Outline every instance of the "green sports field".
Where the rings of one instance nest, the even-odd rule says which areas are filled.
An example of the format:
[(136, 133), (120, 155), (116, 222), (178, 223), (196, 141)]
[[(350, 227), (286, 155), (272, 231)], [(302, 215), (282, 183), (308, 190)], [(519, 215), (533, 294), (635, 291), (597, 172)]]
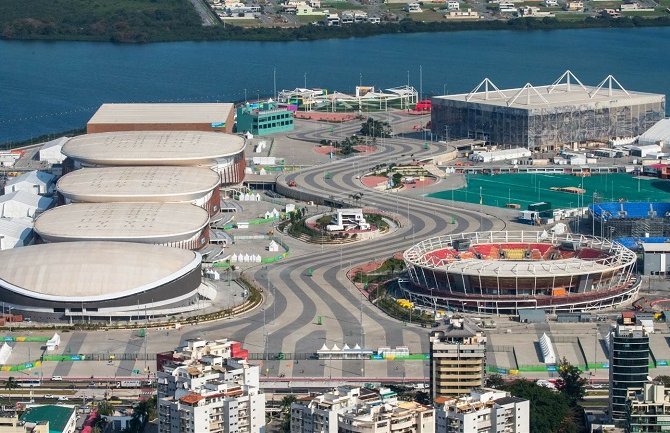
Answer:
[(583, 198), (576, 194), (551, 190), (550, 187), (576, 187), (585, 189), (583, 200), (585, 206), (590, 204), (595, 197), (595, 201), (616, 201), (622, 199), (628, 201), (670, 201), (670, 181), (647, 177), (634, 177), (627, 174), (620, 173), (595, 175), (583, 178), (570, 175), (552, 174), (514, 174), (492, 175), (470, 175), (466, 177), (467, 186), (462, 189), (442, 191), (428, 196), (442, 199), (473, 203), (480, 203), (480, 193), (483, 205), (503, 207), (508, 203), (517, 203), (525, 210), (528, 204), (544, 201), (550, 202), (554, 208), (576, 207)]

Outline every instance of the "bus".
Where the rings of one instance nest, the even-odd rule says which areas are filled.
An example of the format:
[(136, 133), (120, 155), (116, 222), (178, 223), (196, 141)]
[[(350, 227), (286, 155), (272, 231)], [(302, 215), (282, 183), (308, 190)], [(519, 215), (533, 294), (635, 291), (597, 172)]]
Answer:
[(23, 380), (19, 378), (16, 382), (19, 387), (37, 387), (41, 386), (41, 379), (27, 379)]
[(117, 388), (138, 388), (142, 385), (140, 380), (122, 380), (124, 381), (117, 382)]

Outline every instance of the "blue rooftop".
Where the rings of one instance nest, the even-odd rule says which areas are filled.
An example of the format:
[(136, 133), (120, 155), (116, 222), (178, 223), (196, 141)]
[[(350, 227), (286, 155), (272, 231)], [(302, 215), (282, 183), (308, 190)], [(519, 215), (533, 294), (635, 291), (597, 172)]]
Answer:
[(670, 237), (621, 237), (614, 240), (619, 243), (625, 247), (635, 251), (639, 249), (642, 243), (666, 243), (670, 242)]
[(656, 218), (662, 218), (666, 216), (670, 216), (670, 202), (608, 202), (606, 203), (597, 203), (589, 206), (591, 213), (598, 219), (605, 221), (612, 219), (641, 219), (653, 217)]

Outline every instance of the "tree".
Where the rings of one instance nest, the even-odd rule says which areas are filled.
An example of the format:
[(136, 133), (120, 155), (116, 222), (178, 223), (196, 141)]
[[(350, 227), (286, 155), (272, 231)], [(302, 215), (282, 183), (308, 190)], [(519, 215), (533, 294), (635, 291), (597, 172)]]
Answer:
[(374, 137), (390, 137), (391, 132), (391, 128), (389, 123), (381, 121), (374, 120), (373, 118), (369, 118), (362, 124), (361, 128), (360, 133), (365, 136)]
[(98, 414), (103, 415), (112, 415), (114, 412), (114, 408), (112, 404), (105, 400), (98, 403)]
[[(18, 383), (15, 378), (16, 377), (10, 376), (5, 383), (5, 389), (10, 390), (10, 391), (17, 388), (18, 387)], [(8, 399), (11, 398), (11, 393), (8, 394)]]
[(392, 176), (393, 185), (395, 186), (399, 186), (402, 182), (402, 179), (403, 177), (401, 173), (394, 173)]
[(128, 426), (122, 431), (125, 433), (140, 433), (148, 421), (156, 418), (157, 409), (156, 411), (157, 400), (155, 396), (154, 396), (149, 399), (141, 401), (133, 406), (133, 414)]
[(559, 373), (560, 377), (557, 381), (556, 385), (558, 390), (565, 396), (571, 407), (576, 406), (581, 401), (582, 401), (586, 393), (585, 387), (588, 382), (587, 379), (581, 376), (582, 373), (579, 368), (570, 364), (564, 356), (559, 365)]
[(290, 394), (282, 398), (281, 403), (281, 414), (282, 418), (281, 431), (284, 432), (290, 432), (291, 405), (297, 400), (296, 396), (294, 394)]
[(533, 382), (521, 379), (505, 385), (501, 388), (509, 392), (513, 395), (530, 401), (530, 433), (557, 433), (562, 431), (560, 427), (566, 417), (570, 416), (570, 409), (568, 401), (562, 393), (558, 393), (548, 388), (540, 386)]
[(659, 382), (665, 386), (670, 388), (670, 376), (666, 375), (660, 375), (654, 378), (654, 382)]
[(503, 386), (504, 386), (505, 382), (503, 378), (500, 374), (494, 374), (496, 373), (492, 374), (488, 374), (486, 377), (485, 382), (486, 387), (493, 388), (499, 388)]

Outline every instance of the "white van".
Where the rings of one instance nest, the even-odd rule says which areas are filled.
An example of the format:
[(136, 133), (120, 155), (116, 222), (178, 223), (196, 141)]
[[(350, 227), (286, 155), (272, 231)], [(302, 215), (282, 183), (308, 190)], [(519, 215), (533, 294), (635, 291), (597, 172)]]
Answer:
[(51, 377), (51, 381), (63, 381), (63, 380), (62, 376), (56, 375)]

